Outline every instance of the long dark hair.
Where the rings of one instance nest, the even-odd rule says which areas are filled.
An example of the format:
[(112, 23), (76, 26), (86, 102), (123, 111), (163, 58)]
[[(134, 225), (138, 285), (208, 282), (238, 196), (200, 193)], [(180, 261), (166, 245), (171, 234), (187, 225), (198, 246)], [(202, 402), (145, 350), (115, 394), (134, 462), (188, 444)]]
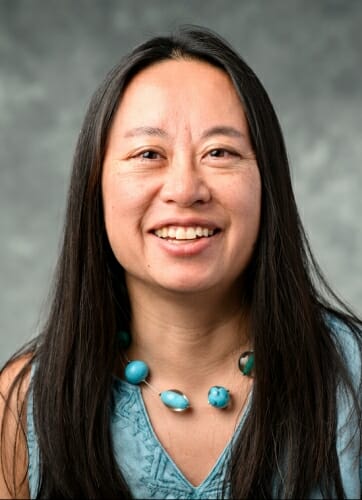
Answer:
[[(68, 199), (63, 241), (55, 278), (50, 313), (43, 332), (28, 349), (32, 356), (18, 379), (36, 363), (32, 384), (35, 423), (40, 451), (40, 497), (132, 498), (130, 492), (115, 461), (109, 428), (113, 369), (119, 356), (116, 331), (128, 328), (131, 313), (122, 269), (110, 250), (104, 224), (101, 189), (101, 172), (108, 133), (125, 87), (135, 74), (149, 65), (166, 59), (191, 58), (202, 60), (223, 69), (230, 77), (239, 95), (245, 111), (262, 181), (262, 208), (260, 233), (255, 251), (247, 272), (246, 293), (251, 315), (251, 330), (256, 358), (255, 379), (251, 407), (244, 426), (234, 446), (226, 480), (231, 485), (231, 498), (304, 497), (319, 483), (326, 496), (344, 496), (336, 449), (337, 387), (341, 384), (353, 394), (356, 411), (360, 411), (358, 400), (337, 343), (325, 318), (331, 313), (346, 324), (361, 346), (359, 321), (329, 289), (312, 255), (298, 215), (291, 184), (287, 156), (279, 123), (271, 103), (262, 85), (252, 70), (228, 44), (209, 30), (192, 26), (182, 28), (172, 35), (153, 38), (139, 46), (109, 73), (92, 98), (76, 147)], [(329, 305), (330, 296), (339, 307)]]

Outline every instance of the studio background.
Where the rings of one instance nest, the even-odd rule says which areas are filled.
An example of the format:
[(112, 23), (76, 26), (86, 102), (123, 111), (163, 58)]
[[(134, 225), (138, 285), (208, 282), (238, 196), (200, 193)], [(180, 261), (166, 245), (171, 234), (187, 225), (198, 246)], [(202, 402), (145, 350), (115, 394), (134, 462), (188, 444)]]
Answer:
[(358, 0), (325, 1), (321, 0), (218, 0), (156, 0), (100, 1), (0, 0), (0, 308), (0, 363), (38, 332), (46, 311), (46, 301), (59, 247), (71, 162), (77, 136), (91, 95), (105, 74), (125, 52), (151, 35), (168, 31), (182, 23), (199, 24), (213, 29), (229, 40), (256, 72), (267, 89), (282, 124), (291, 163), (293, 182), (300, 213), (315, 254), (331, 285), (358, 313), (362, 314), (362, 233), (360, 220), (362, 213), (362, 140), (362, 61), (362, 3)]

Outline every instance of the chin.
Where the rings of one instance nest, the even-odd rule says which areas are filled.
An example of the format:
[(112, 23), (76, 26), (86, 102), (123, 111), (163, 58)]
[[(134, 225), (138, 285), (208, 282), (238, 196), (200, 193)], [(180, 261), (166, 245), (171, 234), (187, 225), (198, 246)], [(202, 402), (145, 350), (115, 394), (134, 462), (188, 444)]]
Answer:
[(189, 279), (185, 279), (185, 276), (181, 279), (177, 280), (170, 280), (163, 282), (156, 283), (162, 288), (171, 292), (185, 294), (189, 293), (190, 294), (206, 292), (216, 286), (216, 283), (213, 282), (215, 281), (199, 279), (195, 280), (195, 276)]
[(181, 285), (183, 286), (165, 287), (163, 288), (167, 290), (170, 292), (175, 293), (179, 293), (185, 295), (205, 292), (211, 288), (209, 287), (185, 285)]

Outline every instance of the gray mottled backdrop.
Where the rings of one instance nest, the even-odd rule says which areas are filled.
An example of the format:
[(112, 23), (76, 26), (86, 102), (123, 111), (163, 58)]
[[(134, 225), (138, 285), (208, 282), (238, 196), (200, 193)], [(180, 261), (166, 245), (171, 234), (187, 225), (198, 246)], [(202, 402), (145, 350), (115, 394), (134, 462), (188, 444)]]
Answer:
[(293, 171), (293, 180), (300, 212), (316, 255), (330, 282), (345, 300), (362, 313), (361, 253), (362, 249), (361, 213), (362, 159), (362, 63), (362, 2), (358, 0), (238, 0), (164, 0), (100, 1), (0, 0), (0, 290), (0, 362), (38, 331), (57, 254), (71, 160), (76, 138), (90, 95), (105, 73), (124, 52), (150, 35), (171, 29), (181, 23), (201, 24), (216, 30), (233, 44), (256, 71), (265, 85), (279, 114), (285, 134)]

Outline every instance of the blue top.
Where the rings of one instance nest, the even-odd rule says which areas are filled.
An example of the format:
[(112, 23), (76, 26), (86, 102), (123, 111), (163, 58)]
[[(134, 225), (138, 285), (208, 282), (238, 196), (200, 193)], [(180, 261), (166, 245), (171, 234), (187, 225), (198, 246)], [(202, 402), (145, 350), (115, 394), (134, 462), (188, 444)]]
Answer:
[[(220, 498), (227, 460), (230, 452), (232, 441), (240, 432), (250, 407), (250, 396), (232, 439), (225, 448), (205, 480), (197, 487), (193, 486), (185, 477), (162, 446), (153, 429), (143, 402), (140, 388), (115, 377), (113, 384), (114, 405), (111, 418), (111, 432), (117, 462), (131, 490), (133, 497), (137, 499), (213, 499)], [(337, 448), (343, 484), (347, 498), (361, 498), (362, 462), (360, 451), (360, 423), (356, 421), (356, 416), (351, 414), (352, 402), (350, 396), (341, 390), (338, 394), (338, 415)], [(361, 372), (361, 360), (358, 352), (358, 348), (347, 327), (335, 320), (331, 320), (331, 328), (336, 333), (353, 380), (358, 382)], [(29, 450), (29, 469), (28, 474), (31, 499), (36, 497), (39, 475), (39, 452), (34, 430), (32, 400), (30, 396), (28, 407), (28, 421), (27, 438)], [(323, 498), (317, 485), (310, 495), (310, 498)], [(128, 451), (125, 455), (120, 453), (120, 449)]]

